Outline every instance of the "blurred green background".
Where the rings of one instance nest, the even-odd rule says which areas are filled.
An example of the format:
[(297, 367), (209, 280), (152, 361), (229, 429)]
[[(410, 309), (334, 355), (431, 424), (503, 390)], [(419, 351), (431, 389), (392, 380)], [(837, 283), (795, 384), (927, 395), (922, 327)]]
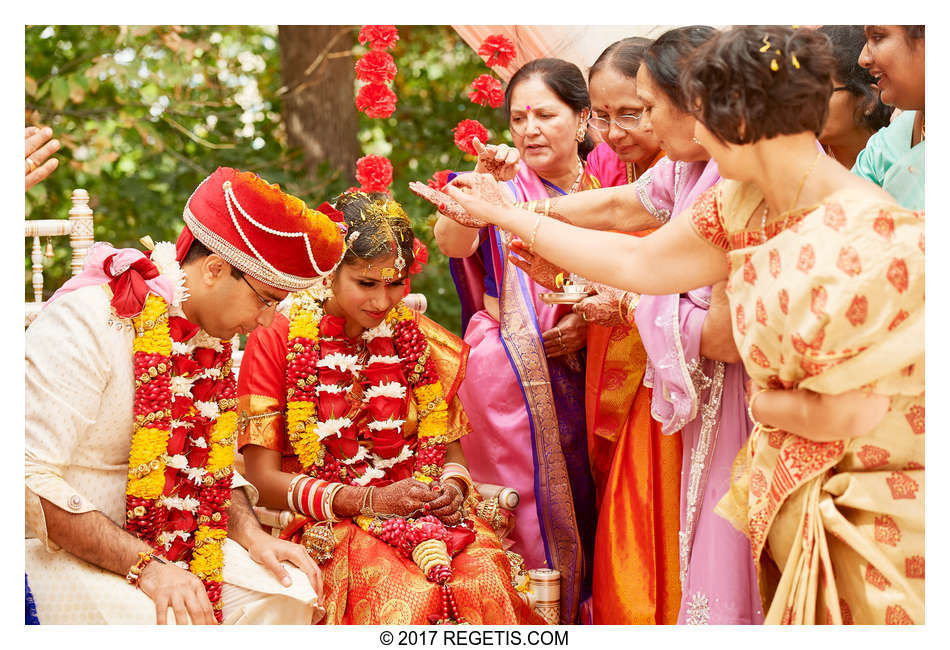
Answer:
[[(398, 26), (400, 39), (391, 51), (399, 70), (392, 87), (399, 98), (395, 113), (387, 119), (371, 119), (357, 112), (353, 99), (358, 86), (351, 68), (367, 48), (356, 43), (359, 26), (325, 27), (317, 36), (276, 26), (26, 26), (26, 124), (50, 125), (61, 142), (59, 170), (26, 194), (27, 218), (66, 218), (73, 188), (87, 188), (95, 215), (95, 240), (136, 247), (141, 236), (173, 241), (180, 231), (183, 205), (196, 185), (219, 165), (252, 171), (307, 201), (313, 207), (355, 184), (355, 158), (370, 153), (388, 156), (395, 168), (391, 192), (412, 218), (417, 236), (429, 247), (430, 263), (412, 282), (413, 290), (427, 294), (429, 316), (460, 335), (459, 308), (446, 260), (432, 240), (433, 209), (406, 188), (410, 180), (425, 181), (440, 169), (470, 169), (475, 161), (455, 147), (451, 130), (463, 118), (479, 119), (488, 129), (492, 141), (509, 141), (503, 110), (472, 105), (466, 94), (472, 79), (490, 70), (449, 26)], [(44, 293), (47, 297), (68, 277), (69, 246), (61, 239), (46, 275)], [(287, 79), (305, 80), (305, 93), (343, 94), (335, 109), (307, 105), (306, 94), (298, 96), (291, 112), (287, 99), (300, 84)], [(287, 126), (306, 111), (333, 132), (333, 143), (325, 135)], [(336, 156), (319, 152), (336, 147), (342, 136), (359, 142)], [(25, 283), (29, 275), (30, 241), (26, 241)]]

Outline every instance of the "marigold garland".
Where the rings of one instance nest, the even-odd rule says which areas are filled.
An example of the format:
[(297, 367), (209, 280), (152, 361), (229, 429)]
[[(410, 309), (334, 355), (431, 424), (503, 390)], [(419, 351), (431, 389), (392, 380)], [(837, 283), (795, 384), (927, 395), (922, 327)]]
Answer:
[[(227, 532), (236, 425), (236, 386), (231, 366), (231, 344), (213, 339), (205, 346), (173, 340), (169, 323), (169, 306), (164, 298), (149, 293), (140, 314), (131, 319), (134, 328), (133, 353), (135, 385), (134, 408), (135, 423), (131, 442), (127, 488), (126, 528), (151, 545), (157, 552), (195, 574), (203, 582), (218, 622), (223, 620), (220, 601), (223, 560), (222, 544)], [(214, 402), (199, 402), (191, 393), (199, 387), (216, 398)], [(168, 275), (182, 274), (177, 264), (171, 264)], [(180, 374), (173, 373), (175, 368), (185, 368)]]

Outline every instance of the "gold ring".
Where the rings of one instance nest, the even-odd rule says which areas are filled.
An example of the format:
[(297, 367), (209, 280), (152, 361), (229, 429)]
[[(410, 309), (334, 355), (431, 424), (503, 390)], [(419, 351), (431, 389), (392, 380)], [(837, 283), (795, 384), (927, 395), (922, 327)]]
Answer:
[(29, 155), (26, 158), (27, 165), (28, 163), (28, 168), (27, 173), (32, 173), (38, 166)]

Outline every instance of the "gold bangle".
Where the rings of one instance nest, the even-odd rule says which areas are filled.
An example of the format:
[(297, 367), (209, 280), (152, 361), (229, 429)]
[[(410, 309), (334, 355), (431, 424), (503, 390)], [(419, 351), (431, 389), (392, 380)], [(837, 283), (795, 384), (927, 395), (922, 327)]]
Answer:
[(549, 216), (550, 207), (551, 199), (547, 197), (544, 201), (543, 208), (543, 215), (545, 216)]
[(766, 392), (770, 392), (773, 389), (763, 388), (754, 394), (750, 399), (747, 408), (747, 412), (750, 419), (754, 426), (758, 426), (767, 431), (773, 431), (778, 429), (765, 424), (758, 421), (754, 416), (752, 411), (755, 400), (762, 394)]
[(538, 231), (540, 227), (541, 221), (544, 215), (539, 213), (533, 227), (529, 241), (528, 250), (530, 253), (534, 253), (534, 249), (535, 241)]
[(295, 488), (300, 481), (308, 477), (304, 474), (298, 474), (292, 478), (287, 490), (287, 499), (288, 507), (291, 512), (297, 513), (297, 510), (294, 504), (293, 497)]

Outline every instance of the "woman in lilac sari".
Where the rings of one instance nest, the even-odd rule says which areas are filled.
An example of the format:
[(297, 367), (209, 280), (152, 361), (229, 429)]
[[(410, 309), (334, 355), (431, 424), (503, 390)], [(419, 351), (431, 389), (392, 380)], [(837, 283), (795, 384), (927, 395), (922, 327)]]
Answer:
[[(512, 550), (524, 556), (527, 568), (550, 567), (561, 573), (561, 623), (574, 623), (581, 603), (589, 596), (596, 511), (585, 437), (583, 350), (586, 340), (586, 323), (566, 305), (550, 306), (539, 299), (546, 290), (508, 260), (510, 235), (495, 228), (468, 229), (442, 216), (435, 226), (436, 242), (448, 257), (462, 306), (464, 339), (471, 347), (466, 378), (458, 393), (476, 433), (462, 444), (473, 477), (478, 481), (515, 487), (521, 496), (515, 519)], [(576, 65), (557, 59), (537, 59), (523, 66), (510, 80), (505, 96), (514, 143), (521, 157), (516, 166), (509, 163), (496, 177), (515, 176), (505, 183), (511, 201), (539, 201), (599, 186), (585, 173), (583, 159), (593, 146), (585, 131), (590, 107), (585, 79)], [(476, 171), (485, 171), (483, 156)]]
[[(764, 620), (748, 539), (713, 511), (721, 496), (729, 490), (731, 464), (752, 430), (745, 407), (745, 372), (733, 343), (724, 288), (723, 283), (682, 294), (640, 297), (633, 314), (649, 359), (644, 382), (653, 387), (652, 414), (669, 434), (681, 429), (683, 452), (679, 545), (682, 598), (678, 624), (754, 624)], [(632, 184), (554, 200), (549, 210), (575, 224), (593, 228), (632, 231), (657, 227), (682, 214), (703, 191), (720, 181), (718, 166), (692, 137), (694, 120), (687, 111), (676, 75), (688, 54), (716, 34), (712, 28), (695, 26), (675, 29), (660, 36), (648, 49), (637, 75), (637, 92), (645, 107), (644, 114), (667, 156)]]

